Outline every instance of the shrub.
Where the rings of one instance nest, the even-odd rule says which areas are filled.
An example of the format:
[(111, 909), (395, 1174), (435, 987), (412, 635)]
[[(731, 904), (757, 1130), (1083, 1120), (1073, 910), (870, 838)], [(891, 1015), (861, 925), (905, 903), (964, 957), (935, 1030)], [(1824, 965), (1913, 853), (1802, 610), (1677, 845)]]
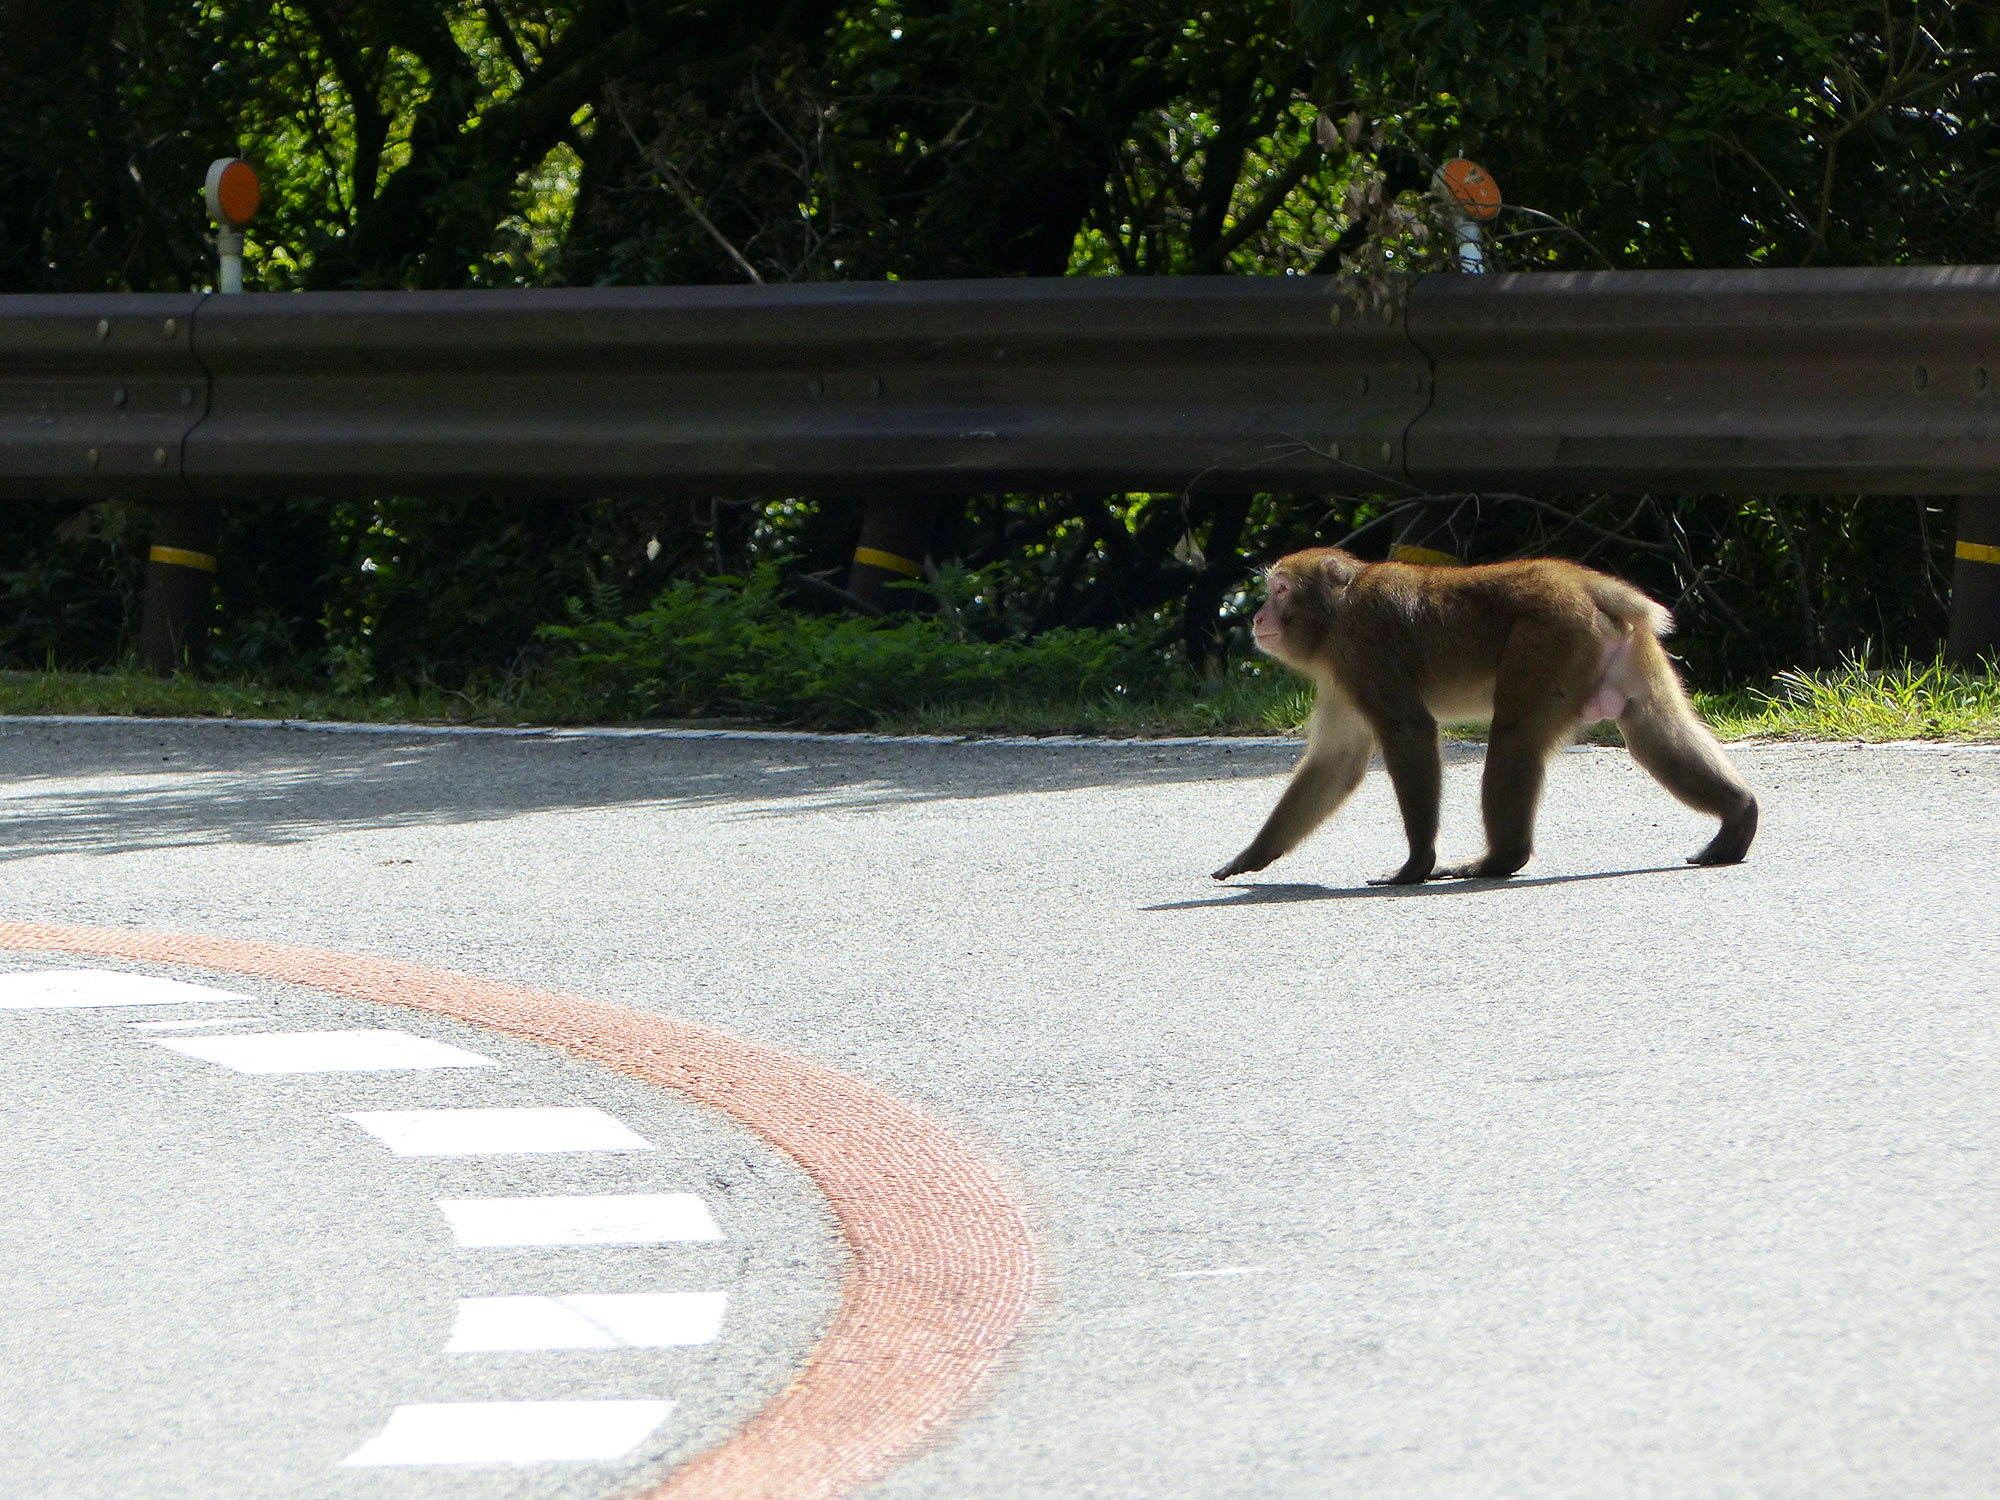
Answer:
[(985, 642), (961, 638), (947, 620), (931, 617), (871, 619), (800, 614), (785, 606), (777, 569), (766, 565), (744, 579), (722, 577), (672, 583), (648, 608), (621, 620), (592, 619), (581, 600), (570, 601), (571, 623), (542, 627), (541, 637), (557, 646), (550, 687), (596, 694), (613, 717), (741, 716), (838, 728), (863, 727), (885, 713), (903, 713), (937, 703), (1009, 696), (1146, 701), (1184, 683), (1185, 671), (1151, 636), (1123, 629), (1055, 629), (1024, 641)]

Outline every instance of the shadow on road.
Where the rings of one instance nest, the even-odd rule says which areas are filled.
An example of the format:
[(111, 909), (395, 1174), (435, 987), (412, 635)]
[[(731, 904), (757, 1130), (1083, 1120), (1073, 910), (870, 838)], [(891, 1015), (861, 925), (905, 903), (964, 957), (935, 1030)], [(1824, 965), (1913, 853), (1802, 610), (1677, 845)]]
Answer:
[[(243, 724), (130, 721), (70, 724), (0, 720), (0, 861), (64, 852), (114, 853), (224, 843), (280, 845), (338, 829), (437, 826), (562, 810), (636, 807), (711, 808), (745, 820), (1029, 793), (1278, 776), (1290, 771), (1299, 751), (1294, 744), (1053, 746), (819, 741), (324, 733)], [(1452, 746), (1450, 759), (1477, 759), (1476, 747)]]
[(1276, 883), (1224, 887), (1220, 894), (1208, 898), (1160, 904), (1140, 909), (1148, 912), (1207, 909), (1326, 900), (1368, 899), (1415, 899), (1429, 896), (1474, 894), (1506, 889), (1519, 889), (1641, 876), (1685, 873), (1699, 867), (1683, 864), (1545, 877), (1433, 880), (1417, 885), (1370, 885), (1336, 888), (1314, 884)]

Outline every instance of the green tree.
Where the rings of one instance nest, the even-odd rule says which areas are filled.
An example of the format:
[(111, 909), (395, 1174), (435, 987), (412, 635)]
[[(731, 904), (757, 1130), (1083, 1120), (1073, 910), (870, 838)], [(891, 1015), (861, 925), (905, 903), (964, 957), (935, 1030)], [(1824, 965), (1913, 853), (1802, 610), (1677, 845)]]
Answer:
[(200, 87), (227, 53), (214, 24), (217, 7), (180, 0), (76, 0), (62, 5), (0, 0), (0, 292), (188, 289), (206, 280), (208, 256), (201, 220), (200, 193), (208, 160), (228, 152), (235, 139), (235, 108), (225, 89)]
[[(269, 206), (251, 235), (252, 284), (267, 290), (1065, 274), (1270, 274), (1334, 268), (1385, 222), (1374, 203), (1419, 194), (1439, 162), (1464, 153), (1492, 169), (1510, 200), (1491, 242), (1501, 264), (1526, 269), (1783, 266), (1992, 260), (2000, 233), (1995, 105), (2000, 0), (1759, 0), (1709, 11), (1662, 0), (1415, 0), (1397, 9), (1347, 0), (786, 0), (570, 0), (70, 0), (0, 0), (0, 291), (164, 290), (205, 286), (213, 275), (198, 189), (209, 158), (240, 152), (261, 167)], [(325, 506), (290, 497), (234, 513), (223, 660), (363, 651), (389, 675), (502, 669), (564, 596), (777, 560), (805, 572), (841, 556), (841, 507), (773, 496), (760, 506), (513, 507), (497, 526), (481, 504)], [(1488, 549), (1550, 547), (1636, 571), (1680, 605), (1717, 671), (1748, 672), (1856, 647), (1921, 644), (1939, 622), (1943, 516), (1921, 504), (1705, 497), (1660, 500), (1640, 517), (1585, 496), (1561, 516), (1487, 508)], [(1382, 496), (1224, 496), (977, 496), (948, 509), (939, 540), (985, 582), (983, 629), (1023, 634), (1069, 625), (1229, 617), (1241, 602), (1241, 555), (1365, 531), (1363, 546), (1386, 541)], [(11, 658), (38, 663), (70, 627), (97, 660), (116, 650), (115, 586), (133, 567), (131, 515), (43, 506), (0, 515), (0, 576), (20, 607), (0, 636)]]
[(1450, 0), (1388, 11), (1337, 0), (1299, 0), (1300, 23), (1326, 70), (1325, 90), (1390, 123), (1397, 147), (1426, 163), (1463, 152), (1492, 169), (1511, 202), (1540, 210), (1576, 230), (1573, 236), (1519, 214), (1505, 226), (1524, 237), (1507, 252), (1517, 265), (1632, 268), (1986, 261), (2000, 248), (1993, 112), (2000, 55), (2000, 7), (1987, 0), (1770, 0), (1695, 10), (1668, 3), (1525, 4), (1496, 0)]

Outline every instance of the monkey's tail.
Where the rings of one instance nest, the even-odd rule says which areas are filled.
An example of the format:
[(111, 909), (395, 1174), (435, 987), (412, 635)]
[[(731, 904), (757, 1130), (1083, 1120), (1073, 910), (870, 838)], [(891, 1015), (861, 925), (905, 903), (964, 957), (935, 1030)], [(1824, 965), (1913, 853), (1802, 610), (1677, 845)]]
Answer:
[(1603, 575), (1592, 575), (1588, 582), (1589, 591), (1598, 608), (1608, 616), (1629, 628), (1642, 628), (1656, 637), (1664, 637), (1673, 630), (1674, 624), (1670, 611), (1638, 590), (1619, 580)]

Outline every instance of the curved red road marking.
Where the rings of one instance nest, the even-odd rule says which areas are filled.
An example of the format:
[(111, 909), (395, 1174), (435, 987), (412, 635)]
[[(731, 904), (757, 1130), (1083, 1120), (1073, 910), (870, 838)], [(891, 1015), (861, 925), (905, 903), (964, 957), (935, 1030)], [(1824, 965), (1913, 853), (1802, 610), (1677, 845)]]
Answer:
[(829, 1199), (851, 1255), (833, 1325), (792, 1384), (721, 1443), (690, 1460), (632, 1500), (830, 1500), (881, 1476), (911, 1456), (968, 1400), (1019, 1329), (1035, 1296), (1037, 1264), (1027, 1222), (993, 1169), (941, 1127), (904, 1103), (821, 1065), (690, 1022), (605, 1003), (396, 962), (262, 942), (26, 923), (0, 923), (0, 948), (75, 953), (167, 963), (256, 976), (440, 1014), (564, 1049), (721, 1110), (794, 1160)]

